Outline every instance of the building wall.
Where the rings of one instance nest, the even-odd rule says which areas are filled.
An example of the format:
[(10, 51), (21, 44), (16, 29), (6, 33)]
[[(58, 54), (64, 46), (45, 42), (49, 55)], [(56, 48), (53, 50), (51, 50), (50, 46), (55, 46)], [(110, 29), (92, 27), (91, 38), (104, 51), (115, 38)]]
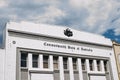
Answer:
[[(15, 64), (18, 59), (16, 57), (18, 53), (17, 52), (17, 48), (22, 48), (27, 50), (28, 49), (36, 51), (41, 51), (52, 52), (53, 55), (54, 53), (54, 55), (58, 53), (61, 53), (59, 54), (57, 55), (60, 55), (61, 54), (64, 55), (72, 56), (72, 55), (76, 56), (80, 55), (78, 56), (84, 56), (88, 57), (88, 56), (92, 58), (92, 56), (95, 60), (96, 58), (99, 59), (110, 59), (111, 62), (109, 62), (113, 65), (114, 65), (115, 61), (113, 55), (114, 57), (112, 50), (112, 48), (108, 47), (104, 47), (103, 49), (101, 45), (99, 49), (99, 46), (96, 47), (96, 45), (83, 44), (81, 43), (78, 44), (74, 42), (73, 43), (67, 42), (69, 43), (64, 42), (64, 40), (55, 41), (54, 39), (47, 39), (47, 40), (43, 38), (40, 37), (38, 40), (33, 37), (33, 39), (25, 38), (22, 37), (17, 35), (18, 37), (11, 35), (9, 37), (9, 41), (8, 43), (6, 59), (7, 59), (6, 70), (6, 76), (9, 76), (5, 78), (7, 79), (5, 80), (9, 79), (16, 80), (17, 76), (16, 78), (16, 64)], [(94, 51), (85, 51), (70, 49), (66, 49), (56, 48), (48, 46), (44, 46), (44, 44), (45, 42), (53, 44), (66, 45), (68, 46), (79, 47), (81, 48), (81, 46), (83, 47), (92, 49)], [(115, 67), (113, 66), (111, 66), (112, 69), (111, 69), (113, 73), (117, 75), (116, 72)], [(113, 77), (114, 80), (117, 80), (117, 76), (113, 76), (111, 74), (111, 77)], [(94, 72), (89, 71), (86, 72), (89, 73), (99, 73), (95, 71), (92, 71)], [(7, 73), (7, 72), (11, 72), (14, 74), (11, 74)], [(101, 74), (105, 74), (104, 72), (102, 73), (101, 71)], [(68, 74), (64, 74), (67, 76), (68, 76)], [(10, 60), (8, 59), (11, 58)]]
[(117, 67), (119, 78), (119, 80), (120, 80), (120, 44), (113, 41), (113, 46), (115, 55)]
[(5, 75), (4, 74), (5, 62), (5, 50), (4, 49), (0, 49), (0, 80), (4, 80)]
[[(5, 55), (2, 55), (6, 58), (0, 60), (5, 60), (2, 62), (5, 62), (4, 67), (2, 66), (0, 64), (0, 67), (2, 67), (2, 69), (0, 69), (4, 73), (2, 77), (0, 77), (0, 80), (21, 80), (21, 76), (23, 76), (22, 78), (26, 79), (27, 80), (26, 77), (29, 80), (33, 79), (33, 77), (36, 77), (36, 80), (39, 80), (37, 79), (41, 77), (38, 75), (46, 76), (42, 74), (47, 74), (48, 78), (49, 76), (51, 80), (57, 80), (56, 78), (59, 77), (59, 79), (58, 80), (65, 80), (69, 79), (72, 80), (76, 80), (75, 76), (78, 76), (79, 78), (79, 80), (89, 80), (89, 75), (97, 74), (98, 75), (107, 75), (108, 78), (105, 79), (108, 79), (109, 77), (109, 80), (118, 80), (117, 70), (116, 69), (115, 60), (111, 44), (108, 44), (110, 41), (106, 39), (104, 41), (108, 43), (103, 43), (103, 46), (102, 43), (103, 41), (98, 44), (94, 43), (93, 45), (94, 39), (94, 38), (91, 39), (92, 43), (80, 42), (78, 38), (78, 34), (72, 38), (65, 37), (67, 36), (61, 38), (56, 37), (52, 37), (40, 35), (33, 35), (30, 28), (30, 32), (32, 34), (28, 34), (24, 33), (23, 28), (22, 29), (23, 32), (19, 32), (17, 28), (13, 27), (10, 30), (10, 26), (9, 29), (7, 27), (6, 32), (6, 42)], [(91, 71), (90, 72), (89, 67), (86, 67), (86, 71), (82, 71), (81, 63), (81, 59), (83, 58), (86, 58), (86, 66), (90, 66), (89, 65), (89, 59), (93, 59), (94, 61), (94, 67), (96, 67), (96, 60), (98, 59), (103, 60), (107, 60), (109, 61), (108, 68), (109, 66), (108, 76), (104, 70), (100, 71), (100, 72), (96, 70), (95, 71)], [(32, 55), (32, 53), (38, 53), (47, 54), (51, 55), (50, 61), (50, 68), (48, 69), (43, 69), (41, 66), (39, 69), (33, 68), (31, 62), (32, 62), (32, 58), (30, 58)], [(20, 51), (24, 51), (28, 52), (29, 56), (28, 69), (25, 69), (21, 70), (20, 63)], [(59, 71), (57, 72), (54, 71), (52, 61), (52, 56), (54, 56), (57, 55), (59, 56)], [(70, 59), (68, 59), (69, 63), (67, 64), (71, 67), (69, 67), (69, 71), (64, 73), (63, 65), (63, 57), (66, 56)], [(78, 74), (77, 71), (75, 75), (74, 74), (73, 67), (70, 65), (72, 65), (72, 61), (71, 61), (73, 57), (76, 57), (78, 62)], [(62, 31), (62, 29), (60, 28), (62, 32), (61, 33), (57, 36), (63, 36)], [(41, 57), (39, 61), (42, 61), (42, 56), (39, 57)], [(33, 28), (34, 34), (36, 29), (34, 29)], [(99, 36), (96, 37), (98, 37), (97, 39), (99, 42)], [(87, 36), (88, 36), (87, 34), (81, 36)], [(44, 79), (46, 77), (42, 77), (40, 78)], [(15, 28), (17, 30), (12, 30)], [(73, 33), (79, 33), (75, 31), (75, 32)], [(77, 40), (77, 41), (74, 40), (77, 38)], [(100, 39), (103, 40), (104, 40), (104, 38)], [(29, 33), (29, 30), (25, 29), (28, 31)], [(38, 29), (37, 32), (39, 32), (40, 33)], [(44, 34), (48, 34), (47, 32)], [(28, 76), (26, 75), (24, 74), (28, 74)], [(47, 31), (49, 32), (48, 28)], [(79, 38), (83, 39), (82, 37)], [(53, 76), (58, 75), (55, 77)], [(16, 25), (11, 25), (14, 26)], [(87, 37), (85, 38), (88, 39)], [(103, 70), (103, 65), (102, 68)], [(113, 75), (114, 73), (114, 77)]]

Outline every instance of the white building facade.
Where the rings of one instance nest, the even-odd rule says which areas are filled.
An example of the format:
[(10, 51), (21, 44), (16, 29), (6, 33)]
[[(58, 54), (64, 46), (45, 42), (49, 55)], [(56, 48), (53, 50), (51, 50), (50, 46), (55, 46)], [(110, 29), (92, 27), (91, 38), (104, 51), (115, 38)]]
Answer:
[(118, 80), (118, 76), (117, 71), (116, 64), (113, 51), (112, 44), (111, 40), (107, 39), (102, 36), (75, 30), (66, 28), (67, 27), (61, 27), (50, 25), (38, 24), (26, 22), (22, 22), (18, 23), (14, 22), (11, 22), (6, 25), (5, 34), (5, 48), (0, 50), (0, 64), (1, 62), (0, 69), (0, 80)]

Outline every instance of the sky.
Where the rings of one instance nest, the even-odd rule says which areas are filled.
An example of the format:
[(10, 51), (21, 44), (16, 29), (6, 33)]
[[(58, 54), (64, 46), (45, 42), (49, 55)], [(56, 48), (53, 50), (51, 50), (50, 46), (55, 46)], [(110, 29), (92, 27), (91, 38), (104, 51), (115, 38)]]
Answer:
[(40, 23), (56, 25), (66, 26), (77, 30), (84, 31), (97, 34), (102, 35), (106, 37), (116, 41), (120, 43), (120, 4), (120, 0), (0, 0), (0, 46), (1, 46), (3, 41), (2, 40), (3, 31), (4, 27), (1, 25), (4, 25), (5, 22), (12, 21), (18, 22), (23, 21), (28, 21), (36, 23)]

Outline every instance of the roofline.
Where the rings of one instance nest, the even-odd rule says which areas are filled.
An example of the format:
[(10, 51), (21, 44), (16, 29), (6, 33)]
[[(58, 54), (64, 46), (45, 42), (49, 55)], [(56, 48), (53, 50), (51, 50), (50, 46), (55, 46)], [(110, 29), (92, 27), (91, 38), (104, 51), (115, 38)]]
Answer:
[(49, 35), (39, 34), (28, 32), (16, 30), (10, 29), (8, 29), (8, 32), (12, 32), (25, 34), (29, 35), (40, 36), (50, 38), (63, 40), (75, 42), (82, 43), (95, 45), (100, 46), (108, 47), (112, 47), (112, 45), (107, 45), (96, 43), (89, 42), (85, 41), (76, 40), (74, 39), (70, 39), (59, 37)]

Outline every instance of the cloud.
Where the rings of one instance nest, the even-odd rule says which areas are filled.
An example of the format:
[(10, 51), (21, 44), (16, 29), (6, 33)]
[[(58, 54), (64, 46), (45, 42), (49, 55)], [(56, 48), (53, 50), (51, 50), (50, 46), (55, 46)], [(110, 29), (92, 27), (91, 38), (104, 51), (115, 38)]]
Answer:
[(118, 35), (120, 35), (120, 27), (118, 28), (117, 28), (114, 30), (115, 32), (116, 37)]
[(85, 1), (87, 0), (77, 0), (73, 1), (75, 0), (70, 0), (72, 6), (76, 8), (78, 8), (82, 7), (83, 9), (83, 7), (87, 9), (89, 14), (89, 15), (84, 22), (84, 24), (86, 24), (88, 25), (84, 28), (88, 29), (86, 30), (90, 32), (102, 34), (103, 33), (108, 29), (106, 25), (108, 22), (109, 21), (107, 21), (110, 16), (109, 15), (113, 8), (114, 8), (113, 3), (114, 2), (116, 1), (110, 0), (103, 0), (105, 1), (97, 0), (92, 1), (94, 0)]
[(109, 24), (110, 27), (113, 28), (116, 36), (120, 35), (120, 25), (119, 27), (120, 23), (120, 3), (116, 3), (115, 6), (115, 7), (112, 11), (110, 15), (110, 18), (111, 20)]
[(7, 6), (8, 6), (6, 0), (0, 0), (0, 8)]
[(34, 18), (37, 22), (44, 23), (54, 23), (56, 19), (59, 19), (65, 16), (65, 15), (64, 11), (63, 11), (58, 8), (53, 6), (50, 6), (45, 8), (45, 12), (41, 15), (35, 17), (34, 16), (30, 17), (33, 18), (34, 17)]
[(114, 1), (110, 0), (103, 0), (105, 1), (97, 0), (92, 1), (94, 0), (85, 1), (87, 0), (69, 0), (71, 1), (71, 5), (72, 5), (77, 8), (81, 8), (82, 7), (86, 8), (89, 12), (89, 16), (87, 20), (86, 21), (89, 25), (90, 26), (94, 26), (97, 21), (100, 20), (106, 20), (107, 19), (109, 15), (108, 15), (110, 12), (112, 8), (112, 2)]
[(114, 29), (116, 35), (120, 35), (119, 25), (120, 19), (119, 20), (120, 14), (120, 1), (116, 0), (17, 0), (17, 3), (16, 0), (2, 0), (0, 1), (2, 4), (2, 9), (0, 6), (0, 18), (4, 18), (9, 20), (12, 21), (20, 21), (25, 20), (39, 23), (43, 23), (59, 25), (68, 26), (75, 29), (80, 30), (82, 30), (94, 33), (102, 34), (106, 32), (106, 31), (110, 29)]
[(107, 38), (111, 38), (110, 39), (120, 43), (120, 35), (115, 35), (115, 31), (114, 30), (116, 29), (110, 29), (106, 31), (103, 35), (107, 37)]
[(71, 5), (72, 6), (79, 9), (79, 8), (84, 7), (84, 8), (88, 8), (89, 5), (92, 5), (90, 4), (95, 2), (95, 0), (94, 1), (90, 0), (86, 1), (88, 0), (69, 0), (69, 2)]

